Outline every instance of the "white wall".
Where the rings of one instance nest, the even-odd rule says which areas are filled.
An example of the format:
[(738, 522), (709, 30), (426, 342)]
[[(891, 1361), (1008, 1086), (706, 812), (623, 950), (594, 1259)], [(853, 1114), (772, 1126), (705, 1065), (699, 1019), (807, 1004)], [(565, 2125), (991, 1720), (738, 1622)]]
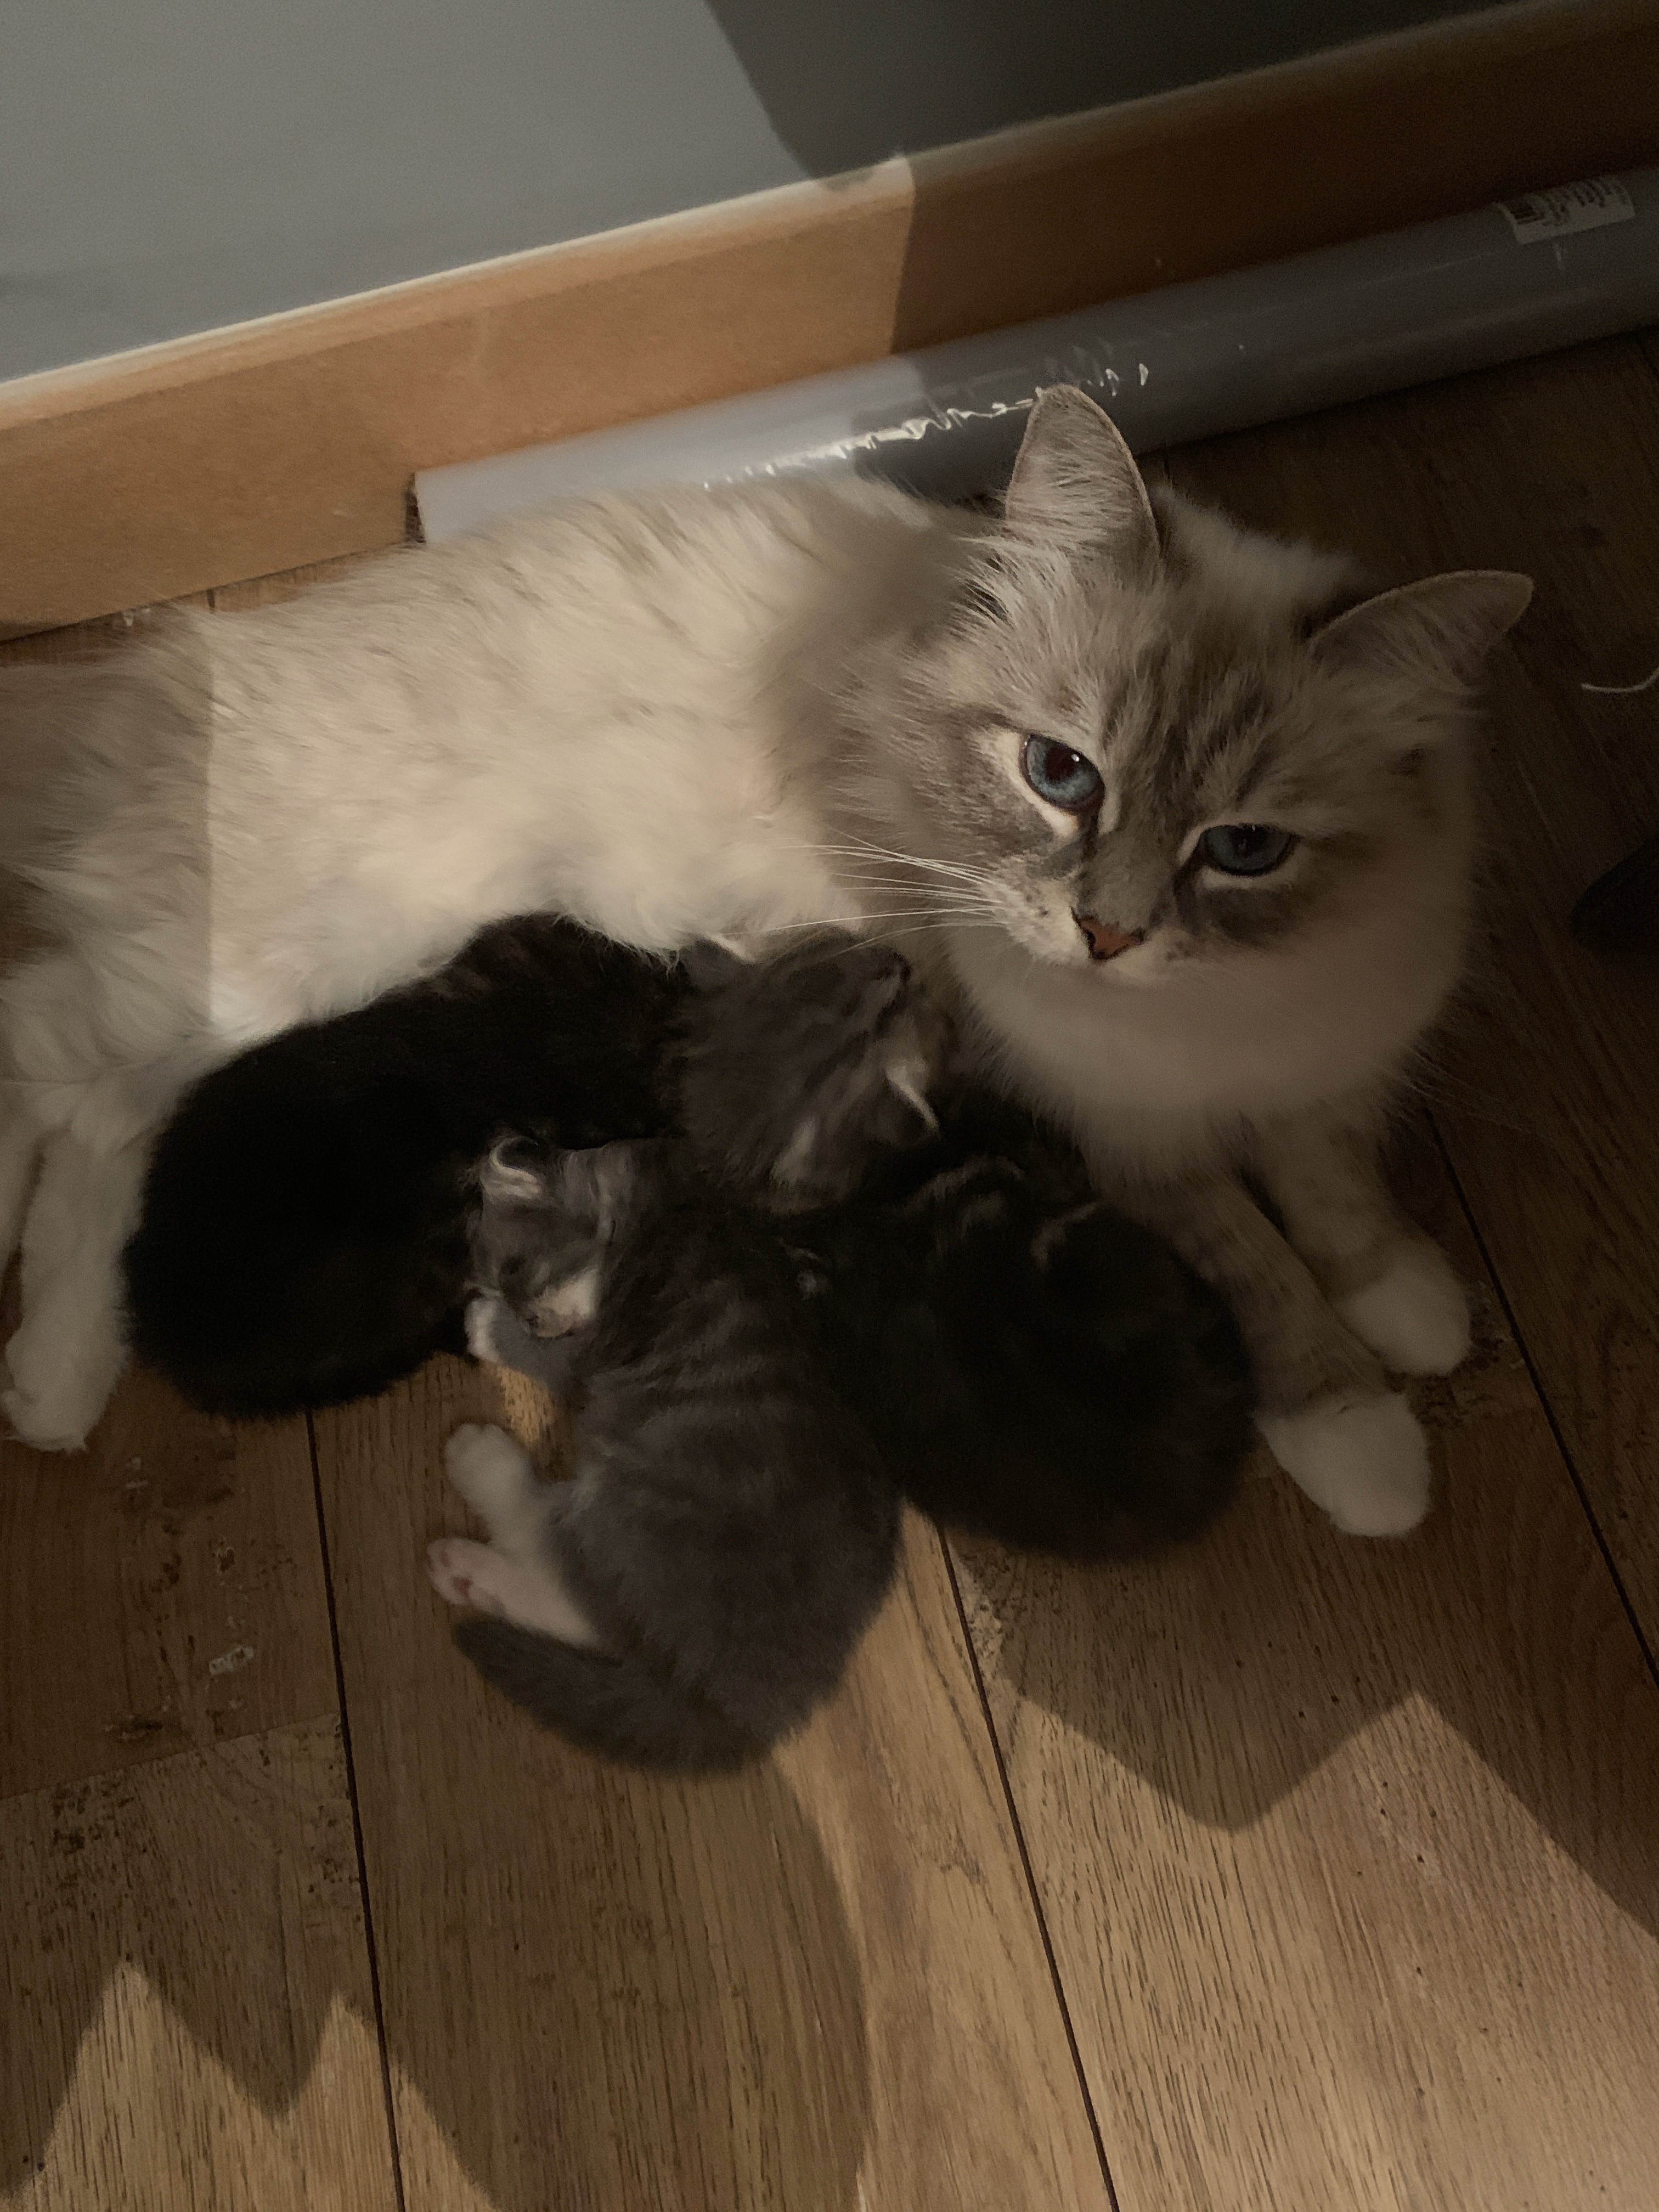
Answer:
[(1464, 9), (1473, 0), (7, 0), (0, 11), (0, 376), (16, 376), (966, 137), (1014, 122), (1134, 96)]

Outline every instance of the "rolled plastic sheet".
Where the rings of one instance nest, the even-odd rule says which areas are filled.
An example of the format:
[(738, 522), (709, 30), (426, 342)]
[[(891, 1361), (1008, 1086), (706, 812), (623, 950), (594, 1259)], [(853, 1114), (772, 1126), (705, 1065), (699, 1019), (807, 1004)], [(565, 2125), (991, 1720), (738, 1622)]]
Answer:
[(1543, 191), (1467, 214), (589, 434), (420, 474), (415, 488), (427, 538), (436, 540), (556, 498), (599, 490), (803, 477), (867, 476), (938, 499), (956, 500), (1000, 489), (1006, 482), (1030, 406), (1042, 387), (1079, 385), (1109, 410), (1137, 452), (1259, 424), (1659, 322), (1659, 167)]

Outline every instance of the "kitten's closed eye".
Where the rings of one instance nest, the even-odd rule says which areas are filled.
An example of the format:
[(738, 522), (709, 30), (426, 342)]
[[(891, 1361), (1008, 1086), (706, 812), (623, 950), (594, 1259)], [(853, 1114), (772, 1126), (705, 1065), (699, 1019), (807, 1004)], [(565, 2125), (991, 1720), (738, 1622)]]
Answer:
[(1243, 878), (1266, 875), (1280, 866), (1297, 842), (1292, 833), (1265, 824), (1234, 823), (1212, 827), (1200, 837), (1198, 849), (1204, 861), (1223, 873)]

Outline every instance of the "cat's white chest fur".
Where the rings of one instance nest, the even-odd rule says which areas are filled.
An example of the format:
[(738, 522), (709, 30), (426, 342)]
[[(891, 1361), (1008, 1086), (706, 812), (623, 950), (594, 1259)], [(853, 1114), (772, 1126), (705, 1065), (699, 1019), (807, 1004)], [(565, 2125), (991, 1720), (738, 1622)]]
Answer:
[(1272, 969), (1170, 975), (1138, 986), (1097, 968), (1044, 966), (984, 932), (957, 939), (952, 957), (995, 1042), (992, 1054), (1024, 1091), (1075, 1127), (1093, 1155), (1113, 1158), (1129, 1169), (1174, 1171), (1207, 1162), (1243, 1126), (1339, 1098), (1367, 1085), (1399, 1058), (1440, 1000), (1457, 952), (1455, 939), (1438, 949), (1396, 930), (1392, 943), (1336, 936), (1303, 964), (1299, 994), (1289, 999)]

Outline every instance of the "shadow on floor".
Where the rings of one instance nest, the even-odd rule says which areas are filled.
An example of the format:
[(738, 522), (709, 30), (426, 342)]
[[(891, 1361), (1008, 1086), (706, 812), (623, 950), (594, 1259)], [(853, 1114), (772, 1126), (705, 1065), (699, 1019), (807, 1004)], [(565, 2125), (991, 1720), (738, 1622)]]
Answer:
[(1237, 1833), (1260, 1821), (1370, 1723), (1413, 1697), (1428, 1700), (1547, 1833), (1628, 1916), (1659, 1936), (1659, 1697), (1508, 1333), (1486, 1301), (1474, 1356), (1456, 1377), (1415, 1394), (1438, 1443), (1439, 1496), (1428, 1522), (1402, 1544), (1344, 1539), (1261, 1456), (1231, 1515), (1196, 1546), (1147, 1565), (1086, 1571), (1016, 1558), (983, 1543), (957, 1547), (975, 1629), (995, 1680), (1067, 1724), (1205, 1826)]
[[(439, 2180), (452, 2157), (495, 2212), (654, 2212), (663, 2205), (788, 2204), (792, 2212), (852, 2212), (870, 2097), (860, 1978), (833, 1881), (787, 1785), (770, 1770), (695, 1788), (568, 1773), (577, 1790), (550, 1795), (562, 1755), (507, 1764), (483, 1730), (476, 1801), (460, 1822), (435, 1819), (442, 1839), (410, 1829), (394, 1847), (414, 1868), (383, 1867), (381, 1936), (395, 2101), (405, 2169)], [(48, 2171), (63, 2188), (87, 2158), (102, 2172), (109, 2148), (52, 2134), (87, 2031), (98, 2023), (112, 1978), (136, 1970), (255, 2106), (275, 2118), (307, 2088), (326, 2100), (343, 2085), (312, 2080), (333, 2007), (352, 2002), (374, 2039), (355, 1928), (356, 1859), (344, 1794), (321, 1803), (257, 1767), (295, 1754), (313, 1778), (333, 1738), (319, 1723), (315, 1745), (248, 1738), (195, 1779), (179, 1774), (191, 1755), (53, 1792), (46, 1893), (0, 1994), (0, 2037), (11, 2085), (0, 2106), (0, 2203)], [(145, 2037), (112, 2054), (105, 2019), (102, 2063), (112, 2099), (94, 2129), (119, 2128), (123, 2079), (142, 2095)], [(384, 2166), (375, 2085), (374, 2127), (351, 2175), (365, 2192)], [(151, 2122), (132, 2112), (131, 2156), (157, 2155)], [(297, 1911), (291, 1888), (278, 1931), (272, 1899), (283, 1883), (306, 1890)], [(424, 1916), (417, 1931), (398, 1927), (400, 1899)], [(230, 2143), (240, 2132), (234, 2103), (222, 2118)], [(324, 2140), (345, 2144), (338, 2111)]]

